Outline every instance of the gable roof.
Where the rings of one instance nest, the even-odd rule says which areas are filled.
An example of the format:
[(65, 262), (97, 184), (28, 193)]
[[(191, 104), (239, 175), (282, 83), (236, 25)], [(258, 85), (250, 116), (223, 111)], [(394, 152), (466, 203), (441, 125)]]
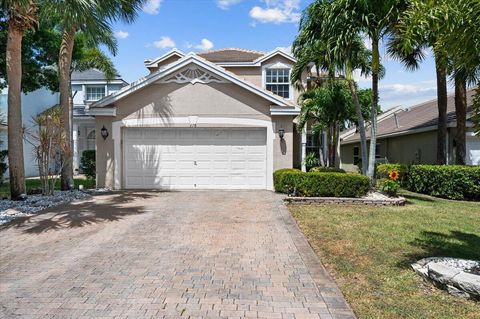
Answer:
[(176, 56), (180, 58), (184, 57), (185, 55), (183, 52), (175, 48), (173, 49), (161, 56), (153, 60), (148, 60), (150, 59), (145, 60), (144, 63), (147, 68), (154, 68), (159, 66), (157, 65), (163, 61), (164, 61), (173, 56)]
[[(71, 79), (71, 81), (107, 81), (105, 74), (101, 71), (97, 69), (94, 68), (79, 72), (77, 71), (72, 72)], [(126, 83), (120, 76), (121, 75), (118, 75), (113, 79), (110, 81), (120, 80)]]
[[(412, 134), (418, 132), (437, 130), (438, 116), (437, 99), (419, 104), (409, 108), (403, 109), (398, 107), (394, 109), (387, 111), (383, 118), (379, 118), (377, 127), (378, 131), (378, 138), (400, 135)], [(451, 126), (456, 122), (454, 94), (448, 95), (447, 112), (447, 123)], [(359, 141), (360, 137), (355, 128), (347, 131), (341, 135), (342, 140), (342, 144), (354, 143)], [(472, 89), (467, 90), (467, 112), (470, 113), (472, 108), (473, 98), (476, 89)], [(367, 129), (367, 140), (370, 136), (370, 131)]]
[(275, 105), (282, 107), (287, 107), (289, 112), (299, 113), (299, 108), (290, 101), (286, 100), (279, 96), (274, 94), (269, 91), (262, 89), (240, 78), (233, 73), (228, 71), (221, 67), (193, 53), (190, 53), (179, 60), (169, 65), (162, 69), (152, 73), (136, 81), (116, 92), (103, 98), (102, 99), (91, 104), (90, 108), (99, 108), (107, 106), (118, 100), (122, 99), (129, 95), (146, 86), (150, 85), (159, 80), (192, 63), (197, 65), (215, 74), (228, 81), (238, 85), (253, 93), (258, 95), (273, 103)]
[(209, 61), (214, 63), (225, 62), (252, 62), (261, 57), (265, 55), (265, 52), (256, 51), (236, 48), (226, 48), (223, 49), (208, 51), (197, 53), (197, 55)]

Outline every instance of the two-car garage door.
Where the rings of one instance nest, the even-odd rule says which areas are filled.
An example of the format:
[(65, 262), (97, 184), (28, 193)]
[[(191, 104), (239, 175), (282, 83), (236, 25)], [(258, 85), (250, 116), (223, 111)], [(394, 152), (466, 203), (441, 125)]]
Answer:
[(266, 129), (258, 128), (125, 128), (124, 133), (124, 142), (123, 146), (124, 158), (124, 187), (128, 189), (260, 189), (266, 188)]

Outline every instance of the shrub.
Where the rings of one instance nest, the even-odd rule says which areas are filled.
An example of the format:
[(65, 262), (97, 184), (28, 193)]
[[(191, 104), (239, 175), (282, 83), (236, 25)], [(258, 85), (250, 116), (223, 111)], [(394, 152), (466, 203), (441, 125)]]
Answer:
[(346, 173), (346, 171), (342, 169), (333, 167), (314, 167), (309, 171), (312, 172), (331, 172), (342, 173)]
[(397, 192), (400, 187), (399, 183), (391, 179), (383, 178), (378, 180), (377, 181), (377, 188), (383, 193), (384, 193), (389, 196), (397, 196)]
[(82, 154), (80, 163), (80, 167), (86, 176), (86, 177), (91, 179), (95, 178), (96, 172), (96, 158), (95, 160), (96, 155), (95, 150), (86, 150), (82, 152)]
[(310, 172), (306, 173), (298, 170), (285, 169), (274, 172), (274, 187), (277, 192), (290, 194), (296, 192), (299, 196), (338, 197), (360, 197), (365, 196), (370, 188), (370, 182), (368, 178), (359, 174), (348, 174), (333, 172)]
[(452, 199), (459, 199), (480, 200), (480, 167), (471, 166), (449, 165), (411, 165), (408, 171), (408, 177), (405, 184), (407, 189), (415, 192), (427, 194), (434, 196)]
[(317, 154), (310, 152), (305, 156), (304, 163), (308, 172), (310, 169), (318, 165), (319, 165), (319, 159), (317, 158)]

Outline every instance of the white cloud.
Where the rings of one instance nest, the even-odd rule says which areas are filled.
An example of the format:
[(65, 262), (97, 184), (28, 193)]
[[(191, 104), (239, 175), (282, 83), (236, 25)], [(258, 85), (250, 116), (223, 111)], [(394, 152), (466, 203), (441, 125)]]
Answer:
[(162, 36), (160, 39), (160, 40), (154, 42), (153, 45), (155, 47), (160, 49), (173, 48), (177, 45), (175, 43), (170, 37), (166, 36)]
[(273, 23), (277, 24), (284, 23), (296, 23), (300, 20), (299, 4), (300, 0), (264, 0), (266, 7), (255, 6), (251, 9), (249, 14), (252, 19), (261, 23)]
[(232, 6), (241, 2), (243, 0), (217, 0), (217, 6), (220, 8), (225, 10), (230, 8)]
[(115, 37), (119, 39), (124, 39), (128, 37), (129, 35), (129, 33), (128, 32), (119, 30), (114, 33)]
[(147, 0), (145, 4), (143, 5), (142, 9), (145, 13), (154, 15), (157, 14), (158, 14), (161, 4), (161, 2), (164, 0)]
[(204, 51), (212, 49), (214, 46), (213, 42), (205, 38), (203, 38), (200, 43), (201, 44), (196, 45), (190, 44), (192, 43), (187, 43), (186, 46), (188, 48), (192, 48)]

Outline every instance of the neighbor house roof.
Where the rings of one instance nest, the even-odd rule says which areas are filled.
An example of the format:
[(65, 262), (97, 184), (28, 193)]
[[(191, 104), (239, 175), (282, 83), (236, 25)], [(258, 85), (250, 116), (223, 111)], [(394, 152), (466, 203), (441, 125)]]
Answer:
[[(77, 71), (72, 72), (71, 79), (73, 81), (79, 82), (84, 81), (106, 81), (106, 77), (104, 73), (101, 71), (97, 69), (92, 68), (84, 71), (79, 72)], [(126, 84), (126, 82), (122, 79), (120, 75), (118, 75), (111, 81), (121, 81)]]
[(267, 53), (263, 52), (250, 50), (235, 48), (226, 48), (223, 49), (208, 51), (198, 53), (196, 54), (207, 60), (214, 63), (223, 62), (252, 62), (265, 55)]
[[(377, 128), (377, 137), (379, 138), (400, 135), (412, 134), (418, 132), (428, 131), (437, 129), (438, 119), (438, 115), (437, 100), (433, 100), (403, 109), (398, 107), (386, 112), (387, 114), (379, 116)], [(456, 122), (454, 94), (448, 96), (447, 113), (447, 121), (450, 126)], [(342, 144), (357, 143), (360, 139), (359, 133), (354, 128), (341, 134)], [(471, 112), (473, 97), (475, 93), (475, 89), (469, 89), (467, 92), (467, 112)], [(367, 128), (367, 138), (370, 138), (370, 130)]]

